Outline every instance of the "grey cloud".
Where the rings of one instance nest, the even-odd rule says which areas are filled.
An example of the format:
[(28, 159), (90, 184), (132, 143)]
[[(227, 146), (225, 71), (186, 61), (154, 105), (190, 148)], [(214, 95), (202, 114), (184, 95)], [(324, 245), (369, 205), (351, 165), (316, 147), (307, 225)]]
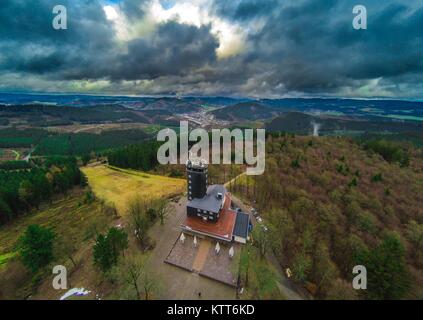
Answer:
[[(368, 8), (368, 30), (358, 31), (352, 28), (352, 7), (358, 3), (352, 0), (337, 1), (333, 0), (213, 0), (212, 12), (230, 24), (237, 24), (241, 29), (248, 30), (246, 49), (237, 55), (219, 61), (215, 53), (220, 43), (211, 33), (211, 26), (195, 27), (173, 21), (161, 24), (149, 35), (136, 38), (123, 45), (115, 40), (115, 31), (111, 22), (107, 20), (102, 9), (103, 2), (88, 0), (64, 0), (60, 2), (68, 7), (69, 29), (60, 33), (51, 28), (52, 15), (51, 10), (57, 1), (49, 0), (30, 1), (22, 0), (3, 0), (0, 9), (0, 71), (4, 74), (12, 73), (27, 77), (42, 78), (46, 81), (59, 81), (62, 88), (68, 80), (89, 80), (110, 79), (116, 91), (136, 90), (137, 85), (125, 87), (125, 81), (152, 80), (151, 84), (142, 88), (148, 91), (135, 93), (181, 92), (189, 94), (268, 95), (283, 95), (292, 92), (307, 95), (336, 95), (345, 92), (354, 92), (374, 79), (379, 79), (379, 85), (393, 95), (422, 97), (423, 51), (423, 4), (417, 0), (405, 2), (398, 0), (364, 0), (359, 2)], [(145, 5), (150, 0), (121, 0), (120, 7), (131, 23), (146, 16)], [(0, 83), (0, 89), (8, 85), (14, 77), (8, 77), (7, 83)], [(36, 87), (36, 81), (27, 81), (32, 85)], [(261, 27), (252, 28), (259, 21)]]
[(250, 52), (245, 59), (252, 63), (267, 62), (269, 70), (274, 70), (268, 77), (268, 83), (283, 84), (282, 89), (315, 93), (336, 93), (338, 88), (354, 84), (354, 80), (367, 80), (375, 78), (386, 78), (387, 82), (391, 78), (410, 73), (421, 73), (423, 57), (423, 34), (421, 33), (423, 20), (423, 8), (412, 11), (406, 6), (394, 1), (387, 1), (383, 4), (375, 1), (361, 1), (368, 9), (369, 27), (364, 32), (352, 29), (352, 8), (356, 5), (356, 1), (309, 1), (285, 2), (285, 6), (268, 16), (264, 28), (257, 34), (252, 35), (249, 40), (253, 43), (253, 48), (261, 48)]
[(212, 63), (216, 60), (216, 55), (215, 51), (218, 46), (218, 42), (210, 33), (210, 27), (197, 27), (185, 25), (174, 22), (170, 22), (165, 24), (160, 25), (158, 29), (151, 37), (132, 40), (128, 45), (128, 53), (118, 58), (119, 65), (113, 76), (114, 79), (123, 79), (130, 80), (155, 78), (166, 75), (179, 75), (191, 73), (193, 69)]
[(138, 19), (144, 16), (145, 12), (144, 11), (144, 7), (143, 7), (147, 2), (148, 4), (148, 0), (126, 0), (121, 2), (119, 6), (126, 16), (132, 20), (134, 19)]
[[(51, 23), (53, 18), (52, 9), (58, 1), (42, 0), (37, 2), (4, 0), (4, 5), (0, 10), (0, 43), (2, 62), (0, 70), (42, 75), (47, 74), (54, 80), (108, 79), (121, 80), (151, 79), (164, 75), (186, 74), (193, 68), (200, 67), (215, 60), (215, 51), (219, 43), (210, 33), (210, 28), (205, 26), (200, 28), (172, 22), (161, 24), (153, 35), (137, 38), (128, 43), (127, 54), (121, 54), (122, 50), (114, 39), (114, 28), (106, 18), (100, 1), (62, 1), (68, 12), (68, 29), (59, 31), (53, 29)], [(143, 14), (141, 7), (142, 1), (126, 0), (120, 4), (124, 11), (130, 12), (131, 19), (141, 18)]]
[(52, 10), (58, 1), (47, 0), (37, 1), (24, 1), (2, 0), (2, 5), (0, 9), (0, 46), (2, 54), (2, 62), (0, 69), (7, 71), (41, 74), (50, 73), (65, 73), (75, 68), (84, 68), (102, 60), (103, 56), (109, 54), (114, 45), (112, 41), (114, 33), (113, 29), (106, 19), (100, 3), (96, 1), (75, 1), (65, 0), (60, 2), (67, 7), (68, 17), (68, 29), (59, 31), (52, 28), (53, 15)]
[(222, 0), (216, 0), (214, 4), (214, 10), (218, 15), (237, 20), (245, 21), (262, 16), (269, 15), (272, 11), (277, 9), (278, 5), (282, 5), (284, 1), (278, 0), (236, 0), (232, 1)]

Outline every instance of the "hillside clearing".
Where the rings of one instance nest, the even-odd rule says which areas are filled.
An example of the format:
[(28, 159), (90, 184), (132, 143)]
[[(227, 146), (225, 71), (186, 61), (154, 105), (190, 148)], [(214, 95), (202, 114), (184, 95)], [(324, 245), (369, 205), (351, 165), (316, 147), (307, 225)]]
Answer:
[(163, 176), (152, 175), (142, 172), (131, 170), (121, 169), (109, 166), (96, 166), (94, 167), (85, 167), (81, 169), (87, 177), (90, 185), (97, 197), (115, 205), (121, 215), (125, 213), (127, 201), (138, 195), (147, 199), (155, 199), (163, 197), (170, 197), (185, 192), (186, 181), (183, 179), (171, 178)]
[[(52, 229), (57, 236), (55, 249), (56, 255), (55, 264), (60, 264), (71, 267), (69, 260), (62, 248), (64, 242), (72, 244), (74, 258), (78, 261), (90, 261), (90, 254), (86, 249), (91, 248), (91, 242), (96, 231), (100, 232), (112, 222), (114, 217), (106, 213), (103, 206), (97, 201), (90, 203), (85, 203), (85, 191), (77, 187), (65, 197), (53, 202), (47, 209), (42, 209), (38, 212), (30, 215), (26, 215), (0, 228), (0, 298), (15, 299), (21, 299), (31, 294), (35, 298), (33, 285), (31, 281), (32, 276), (20, 263), (18, 259), (17, 246), (19, 238), (29, 225), (36, 224)], [(38, 291), (41, 298), (56, 299), (61, 293), (51, 288), (51, 280), (47, 278), (43, 289)], [(91, 266), (91, 262), (86, 265)]]
[(19, 237), (29, 225), (36, 224), (53, 229), (58, 234), (63, 234), (68, 233), (76, 236), (81, 236), (84, 231), (84, 227), (95, 221), (101, 219), (102, 212), (99, 203), (87, 204), (83, 203), (83, 192), (79, 189), (75, 189), (72, 193), (56, 202), (47, 209), (36, 213), (32, 215), (23, 216), (15, 221), (0, 228), (0, 256), (14, 251)]

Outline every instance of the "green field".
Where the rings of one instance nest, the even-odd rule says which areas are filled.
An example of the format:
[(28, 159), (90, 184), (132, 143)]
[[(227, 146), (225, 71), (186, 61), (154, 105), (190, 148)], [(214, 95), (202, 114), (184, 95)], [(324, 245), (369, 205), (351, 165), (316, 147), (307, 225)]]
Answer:
[(163, 176), (153, 175), (138, 171), (121, 169), (109, 166), (98, 166), (94, 167), (88, 167), (82, 168), (88, 179), (89, 183), (97, 197), (115, 205), (121, 214), (125, 212), (126, 204), (129, 200), (137, 195), (150, 200), (162, 197), (170, 197), (184, 192), (186, 184), (184, 179), (171, 178)]

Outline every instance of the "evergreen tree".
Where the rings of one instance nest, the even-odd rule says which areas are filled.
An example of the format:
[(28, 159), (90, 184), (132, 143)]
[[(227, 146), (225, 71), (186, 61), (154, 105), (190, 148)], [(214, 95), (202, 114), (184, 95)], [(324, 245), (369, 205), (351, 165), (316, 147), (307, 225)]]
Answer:
[(93, 250), (94, 264), (100, 268), (104, 272), (108, 272), (111, 268), (117, 264), (120, 253), (124, 251), (128, 246), (128, 235), (124, 230), (111, 227), (105, 237), (102, 233), (98, 235)]
[(109, 242), (107, 241), (107, 237), (101, 234), (99, 234), (96, 240), (93, 251), (94, 263), (97, 266), (104, 272), (109, 271), (117, 262), (117, 258), (112, 250), (111, 250)]
[(387, 300), (394, 299), (402, 299), (406, 293), (409, 287), (409, 273), (408, 275), (405, 259), (405, 249), (398, 236), (394, 234), (391, 234), (386, 236), (380, 244), (366, 255), (363, 264), (367, 269), (368, 285), (368, 298), (373, 299)]
[(20, 246), (19, 250), (22, 261), (25, 266), (33, 272), (37, 271), (51, 262), (54, 258), (53, 253), (53, 243), (55, 238), (55, 234), (49, 229), (42, 227), (38, 225), (29, 225), (24, 234), (20, 239)]
[(109, 243), (114, 255), (117, 256), (126, 249), (128, 248), (128, 236), (126, 232), (122, 229), (119, 229), (115, 227), (111, 227), (107, 235), (107, 239)]

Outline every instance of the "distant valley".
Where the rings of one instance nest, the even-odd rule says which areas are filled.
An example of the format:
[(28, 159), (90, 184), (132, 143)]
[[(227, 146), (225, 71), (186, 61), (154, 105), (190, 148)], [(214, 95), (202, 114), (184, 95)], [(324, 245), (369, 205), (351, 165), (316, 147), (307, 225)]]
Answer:
[(189, 121), (191, 127), (217, 128), (232, 126), (246, 127), (250, 126), (265, 128), (269, 131), (278, 131), (299, 134), (358, 136), (372, 134), (385, 135), (389, 138), (410, 139), (419, 144), (423, 144), (423, 102), (415, 101), (334, 99), (265, 99), (259, 100), (218, 97), (121, 97), (99, 96), (67, 95), (0, 94), (0, 128), (15, 128), (19, 129), (42, 128), (55, 132), (90, 133), (97, 133), (108, 130), (135, 129), (153, 133), (163, 127), (178, 127), (180, 121)]

